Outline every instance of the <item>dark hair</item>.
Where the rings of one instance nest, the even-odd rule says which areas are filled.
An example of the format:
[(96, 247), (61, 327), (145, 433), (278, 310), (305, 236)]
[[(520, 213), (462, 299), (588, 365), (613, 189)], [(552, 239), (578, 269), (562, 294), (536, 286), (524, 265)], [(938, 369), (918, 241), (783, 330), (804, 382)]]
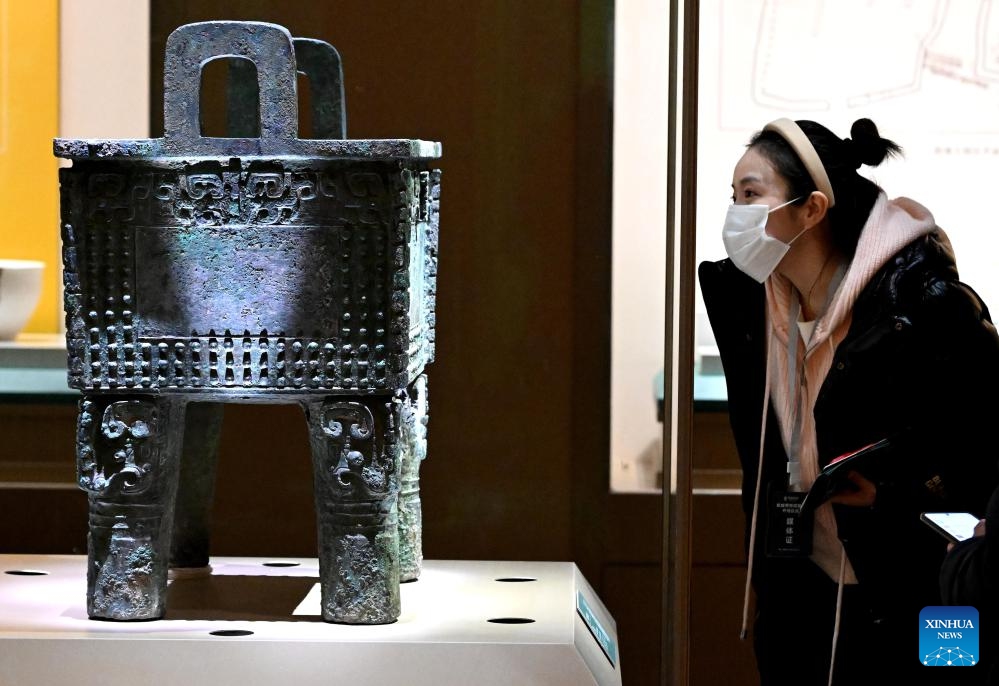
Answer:
[[(813, 145), (826, 171), (835, 196), (835, 205), (828, 211), (834, 243), (846, 255), (852, 259), (860, 234), (881, 189), (878, 185), (856, 172), (861, 165), (877, 166), (888, 157), (902, 155), (902, 148), (892, 141), (881, 137), (873, 121), (865, 118), (854, 121), (850, 133), (851, 138), (841, 139), (821, 124), (807, 120), (795, 121)], [(794, 204), (802, 204), (807, 196), (817, 188), (796, 152), (782, 136), (774, 131), (759, 131), (751, 139), (747, 147), (756, 149), (771, 162), (779, 174), (787, 181), (791, 198), (803, 197)]]

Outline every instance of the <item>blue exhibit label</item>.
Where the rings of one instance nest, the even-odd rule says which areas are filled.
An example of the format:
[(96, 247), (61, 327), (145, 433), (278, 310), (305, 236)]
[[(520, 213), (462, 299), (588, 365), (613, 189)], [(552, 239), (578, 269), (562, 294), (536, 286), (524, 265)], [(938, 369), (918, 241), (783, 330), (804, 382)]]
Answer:
[(605, 631), (600, 622), (589, 606), (582, 592), (577, 590), (577, 611), (590, 631), (590, 632), (612, 665), (616, 666), (617, 656), (617, 651), (616, 644), (612, 637)]
[(976, 608), (969, 606), (926, 606), (919, 615), (919, 659), (924, 666), (974, 666), (980, 661), (979, 630), (979, 614)]

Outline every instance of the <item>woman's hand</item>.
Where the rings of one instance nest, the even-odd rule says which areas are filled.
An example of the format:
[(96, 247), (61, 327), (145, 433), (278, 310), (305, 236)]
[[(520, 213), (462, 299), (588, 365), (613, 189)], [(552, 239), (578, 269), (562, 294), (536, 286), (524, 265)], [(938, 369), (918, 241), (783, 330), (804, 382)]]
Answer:
[(874, 504), (877, 493), (877, 487), (873, 482), (855, 471), (851, 471), (847, 473), (847, 477), (853, 485), (852, 489), (844, 489), (839, 491), (828, 500), (831, 502), (854, 507), (870, 507)]
[[(977, 538), (984, 537), (986, 532), (986, 519), (980, 519), (976, 525), (974, 531), (974, 537)], [(954, 543), (948, 543), (947, 548), (948, 553), (953, 549), (956, 544)]]

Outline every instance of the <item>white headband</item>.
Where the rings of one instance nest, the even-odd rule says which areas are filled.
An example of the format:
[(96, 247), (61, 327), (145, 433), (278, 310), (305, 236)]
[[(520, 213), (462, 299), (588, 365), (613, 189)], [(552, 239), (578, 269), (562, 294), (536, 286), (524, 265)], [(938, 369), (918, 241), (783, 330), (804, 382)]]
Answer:
[(835, 204), (835, 199), (831, 184), (825, 169), (813, 145), (798, 125), (792, 119), (782, 118), (769, 123), (764, 127), (764, 131), (774, 131), (783, 137), (790, 145), (798, 155), (816, 186), (818, 190), (827, 196), (829, 202), (828, 207), (832, 208)]

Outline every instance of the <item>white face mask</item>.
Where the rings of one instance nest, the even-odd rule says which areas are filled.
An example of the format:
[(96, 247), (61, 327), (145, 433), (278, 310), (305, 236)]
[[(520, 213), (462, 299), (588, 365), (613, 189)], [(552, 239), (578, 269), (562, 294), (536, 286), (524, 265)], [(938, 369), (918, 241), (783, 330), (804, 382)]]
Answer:
[(789, 250), (791, 244), (808, 229), (802, 230), (787, 244), (767, 234), (765, 228), (769, 214), (794, 202), (800, 198), (796, 198), (771, 209), (765, 204), (753, 204), (743, 205), (733, 204), (729, 206), (722, 233), (723, 242), (728, 255), (736, 267), (762, 284), (774, 270)]

